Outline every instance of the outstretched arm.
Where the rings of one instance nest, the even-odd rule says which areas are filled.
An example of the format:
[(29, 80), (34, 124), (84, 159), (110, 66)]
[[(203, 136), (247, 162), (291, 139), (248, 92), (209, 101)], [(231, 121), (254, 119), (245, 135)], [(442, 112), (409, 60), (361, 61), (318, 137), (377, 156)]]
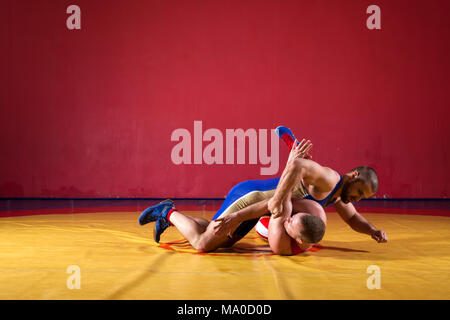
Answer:
[(374, 226), (366, 219), (360, 214), (356, 210), (352, 203), (345, 204), (339, 199), (334, 206), (336, 210), (343, 220), (355, 231), (369, 235), (375, 240), (379, 243), (387, 242), (387, 237), (385, 232), (378, 229)]

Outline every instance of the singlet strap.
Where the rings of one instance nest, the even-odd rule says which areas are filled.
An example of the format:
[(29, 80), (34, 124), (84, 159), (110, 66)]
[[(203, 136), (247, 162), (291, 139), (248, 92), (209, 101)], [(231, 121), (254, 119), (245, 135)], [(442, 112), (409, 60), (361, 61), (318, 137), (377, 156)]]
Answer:
[[(306, 199), (307, 199), (315, 201), (321, 205), (321, 206), (325, 207), (332, 203), (333, 202), (329, 201), (333, 196), (340, 186), (342, 182), (342, 175), (340, 175), (340, 179), (333, 189), (324, 199), (320, 200), (315, 199), (312, 195), (308, 193), (308, 195), (303, 198)], [(302, 185), (304, 184), (301, 181)], [(305, 190), (307, 190), (304, 186)]]
[[(342, 183), (342, 175), (340, 175), (340, 179), (339, 181), (334, 188), (330, 193), (325, 199), (323, 199), (324, 204), (322, 205), (325, 207), (335, 202), (336, 200), (336, 198), (335, 197), (332, 201), (334, 195), (337, 190), (338, 190)], [(328, 200), (332, 200), (331, 202)]]

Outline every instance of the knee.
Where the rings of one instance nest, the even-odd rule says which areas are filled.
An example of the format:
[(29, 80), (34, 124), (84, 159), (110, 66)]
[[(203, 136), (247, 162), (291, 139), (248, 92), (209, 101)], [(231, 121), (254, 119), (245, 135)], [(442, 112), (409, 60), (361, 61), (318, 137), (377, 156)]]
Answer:
[(204, 245), (197, 245), (199, 246), (195, 246), (195, 250), (196, 248), (197, 252), (202, 253), (207, 253), (213, 251), (213, 249), (208, 246)]
[(211, 245), (213, 244), (208, 243), (207, 241), (201, 240), (199, 241), (198, 241), (193, 245), (196, 250), (200, 253), (205, 253), (213, 251), (217, 248)]

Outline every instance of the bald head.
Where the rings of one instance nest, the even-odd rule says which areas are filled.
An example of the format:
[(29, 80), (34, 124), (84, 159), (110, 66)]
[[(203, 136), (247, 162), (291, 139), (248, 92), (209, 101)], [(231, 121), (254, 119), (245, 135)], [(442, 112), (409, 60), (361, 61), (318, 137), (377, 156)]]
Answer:
[(376, 193), (378, 189), (379, 183), (378, 176), (376, 172), (373, 168), (366, 166), (359, 166), (350, 171), (353, 172), (355, 171), (359, 173), (357, 179), (369, 185), (371, 189), (372, 193)]

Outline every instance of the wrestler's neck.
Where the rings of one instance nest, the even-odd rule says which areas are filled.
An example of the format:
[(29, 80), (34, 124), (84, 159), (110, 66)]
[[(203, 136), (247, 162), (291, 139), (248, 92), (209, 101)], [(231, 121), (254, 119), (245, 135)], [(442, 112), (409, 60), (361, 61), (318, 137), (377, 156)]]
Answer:
[(334, 194), (336, 198), (339, 197), (340, 197), (343, 187), (347, 182), (353, 179), (353, 176), (352, 178), (351, 173), (347, 173), (347, 174), (342, 175), (342, 182), (338, 189), (336, 190), (335, 194)]

